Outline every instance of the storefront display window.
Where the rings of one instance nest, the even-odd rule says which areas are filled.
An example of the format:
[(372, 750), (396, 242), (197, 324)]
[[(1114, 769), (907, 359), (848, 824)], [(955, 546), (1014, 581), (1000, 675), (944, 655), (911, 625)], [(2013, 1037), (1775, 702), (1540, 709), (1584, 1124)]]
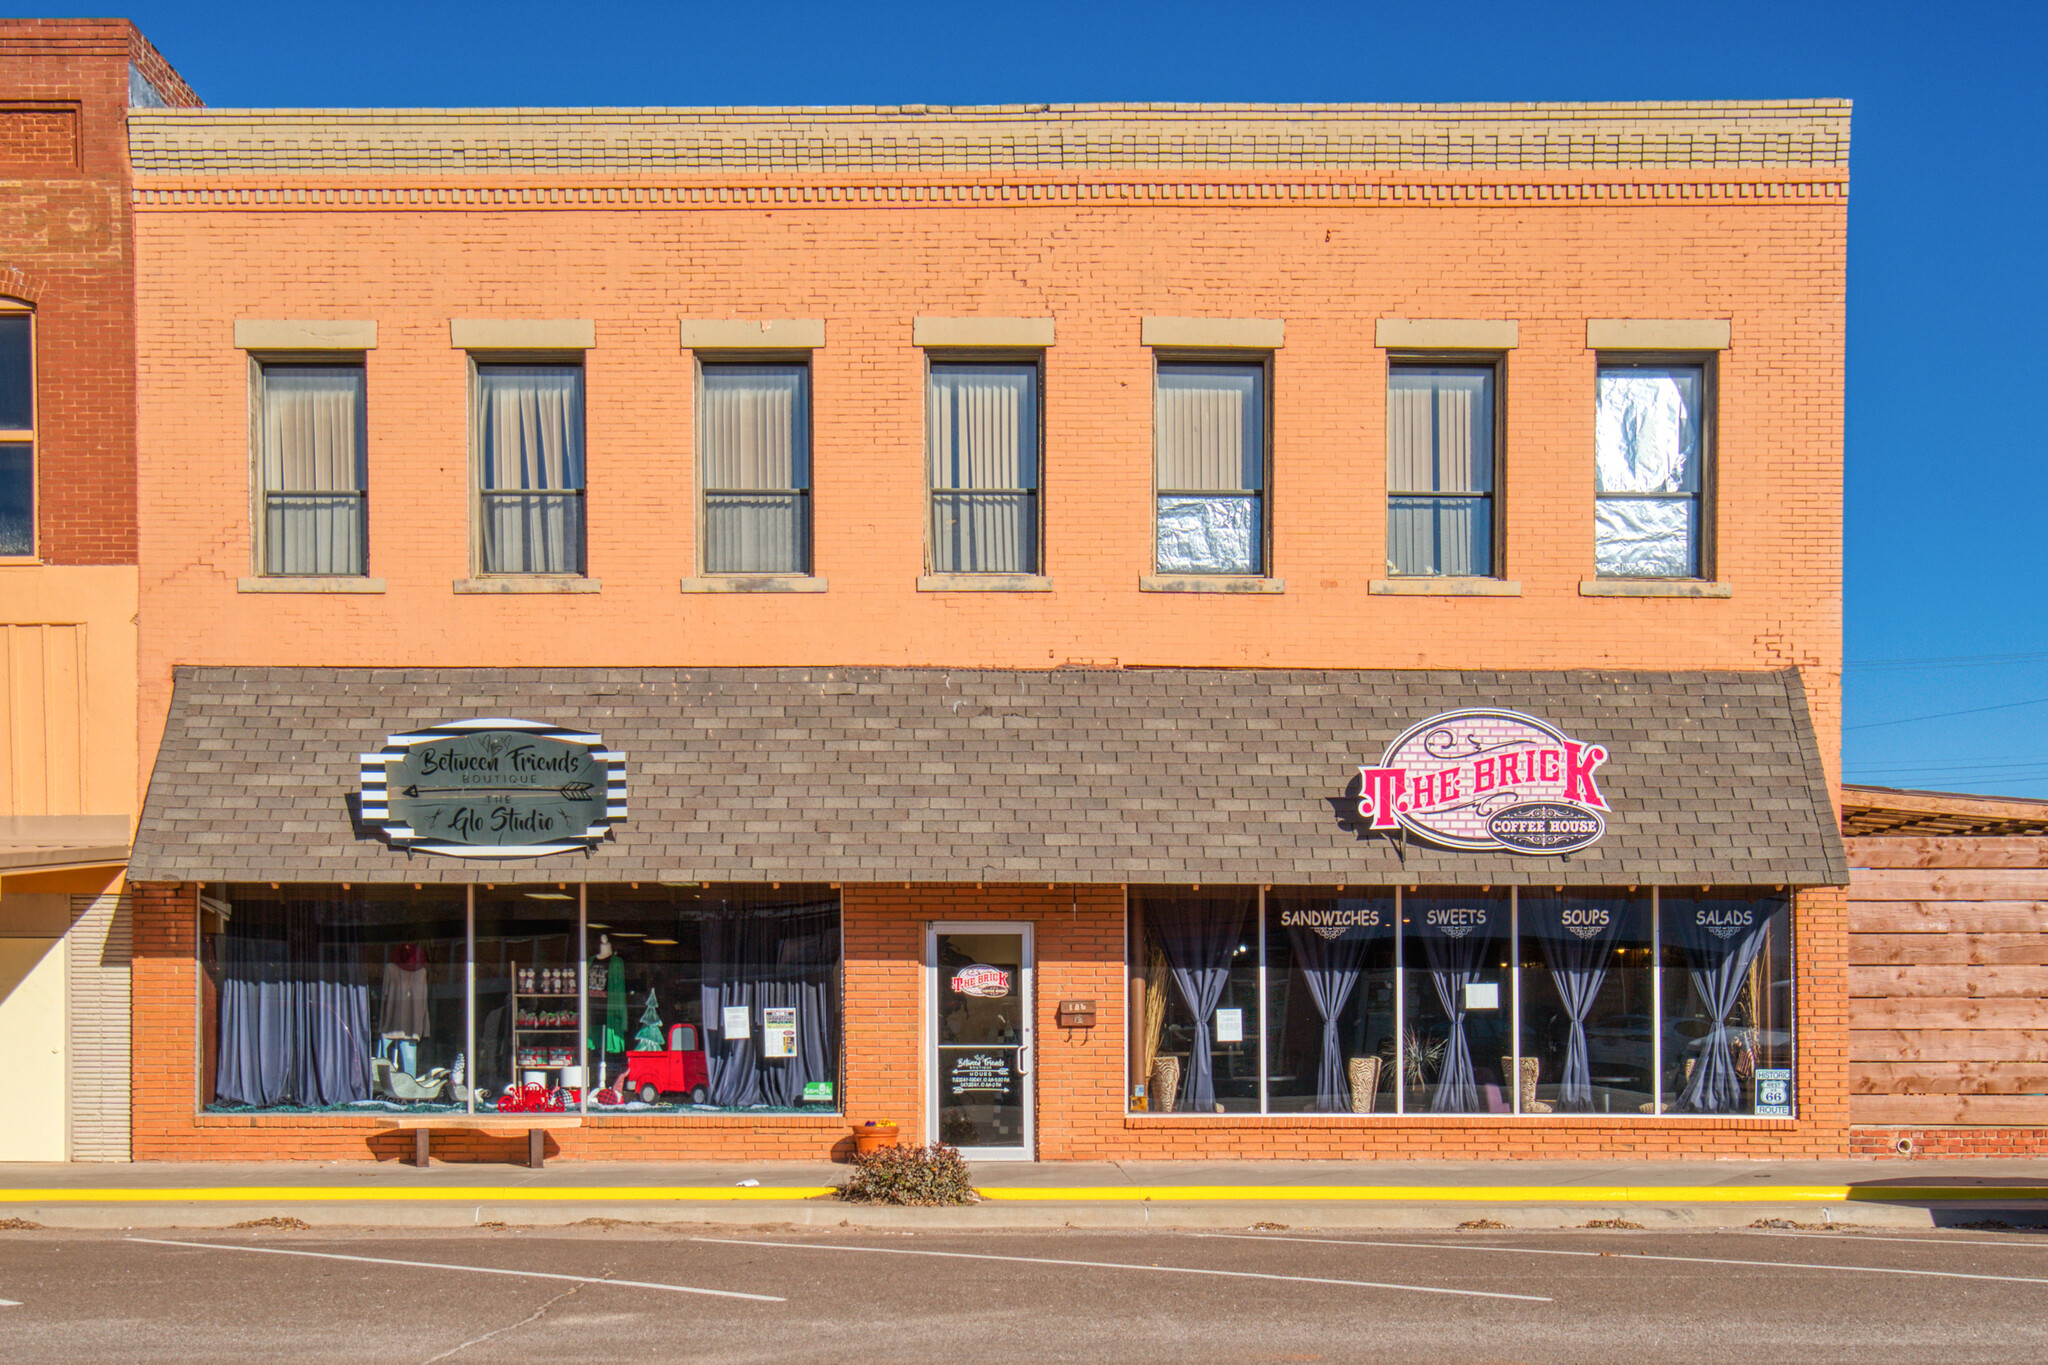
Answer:
[(531, 1095), (588, 1112), (682, 1113), (728, 1111), (836, 1112), (839, 1092), (840, 913), (838, 892), (824, 886), (569, 886), (540, 884), (431, 889), (237, 886), (202, 895), (204, 1088), (209, 1112), (489, 1111)]
[(1792, 1116), (1794, 1052), (1790, 894), (1785, 891), (1424, 887), (1359, 891), (1277, 888), (1131, 889), (1132, 1107), (1151, 1112), (1692, 1115)]

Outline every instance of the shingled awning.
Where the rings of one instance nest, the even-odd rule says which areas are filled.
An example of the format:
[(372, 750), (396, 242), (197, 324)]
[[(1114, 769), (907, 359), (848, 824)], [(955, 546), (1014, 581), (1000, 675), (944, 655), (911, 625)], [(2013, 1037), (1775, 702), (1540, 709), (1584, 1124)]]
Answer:
[[(516, 881), (1157, 882), (1307, 884), (1844, 884), (1847, 868), (1797, 673), (1148, 670), (966, 671), (880, 668), (412, 670), (181, 668), (130, 862), (131, 881), (457, 882)], [(520, 717), (593, 731), (626, 756), (632, 815), (593, 851), (489, 865), (397, 850), (359, 827), (354, 812), (359, 757), (395, 733), (476, 716)], [(1345, 790), (1397, 735), (1429, 716), (1472, 706), (1524, 711), (1612, 753), (1599, 778), (1612, 807), (1604, 840), (1566, 859), (1446, 850), (1361, 829)]]

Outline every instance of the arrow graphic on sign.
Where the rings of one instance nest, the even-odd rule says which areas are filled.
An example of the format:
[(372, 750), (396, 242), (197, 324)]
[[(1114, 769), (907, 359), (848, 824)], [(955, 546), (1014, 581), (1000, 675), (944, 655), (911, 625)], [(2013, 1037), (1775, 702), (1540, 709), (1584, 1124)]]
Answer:
[(513, 786), (464, 787), (423, 787), (415, 785), (404, 787), (400, 793), (404, 798), (415, 799), (425, 796), (454, 794), (466, 796), (498, 794), (543, 796), (555, 793), (568, 800), (585, 800), (591, 795), (592, 785), (588, 783), (567, 783), (555, 789)]

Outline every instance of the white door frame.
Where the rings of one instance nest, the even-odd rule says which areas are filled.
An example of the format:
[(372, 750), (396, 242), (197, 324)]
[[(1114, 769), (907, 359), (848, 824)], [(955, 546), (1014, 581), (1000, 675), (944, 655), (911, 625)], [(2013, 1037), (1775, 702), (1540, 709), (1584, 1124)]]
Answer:
[(1024, 1141), (1019, 1148), (980, 1148), (962, 1154), (969, 1160), (1036, 1160), (1035, 1011), (1035, 925), (1029, 921), (991, 920), (927, 921), (921, 975), (922, 1050), (921, 1067), (924, 1073), (924, 1142), (938, 1142), (940, 1076), (936, 1063), (937, 1033), (937, 983), (936, 940), (940, 934), (1020, 934), (1022, 939), (1020, 996), (1024, 1021), (1020, 1030), (1020, 1074), (1023, 1084)]

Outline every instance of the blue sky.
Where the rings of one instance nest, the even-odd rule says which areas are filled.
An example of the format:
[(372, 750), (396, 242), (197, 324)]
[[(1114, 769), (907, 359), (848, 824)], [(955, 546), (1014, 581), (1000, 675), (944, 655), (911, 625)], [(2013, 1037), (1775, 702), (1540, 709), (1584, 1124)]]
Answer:
[[(2041, 245), (2048, 216), (2041, 99), (2048, 4), (1558, 3), (1360, 3), (702, 4), (280, 5), (217, 0), (204, 4), (132, 4), (125, 9), (211, 104), (223, 106), (690, 105), (1134, 101), (1459, 101), (1851, 97), (1857, 102), (1852, 161), (1848, 416), (1847, 779), (1897, 785), (2048, 796), (2048, 650), (2040, 592), (2048, 551), (2034, 508), (2047, 490), (2040, 359), (2048, 324)], [(105, 14), (95, 5), (37, 7), (41, 14)]]

